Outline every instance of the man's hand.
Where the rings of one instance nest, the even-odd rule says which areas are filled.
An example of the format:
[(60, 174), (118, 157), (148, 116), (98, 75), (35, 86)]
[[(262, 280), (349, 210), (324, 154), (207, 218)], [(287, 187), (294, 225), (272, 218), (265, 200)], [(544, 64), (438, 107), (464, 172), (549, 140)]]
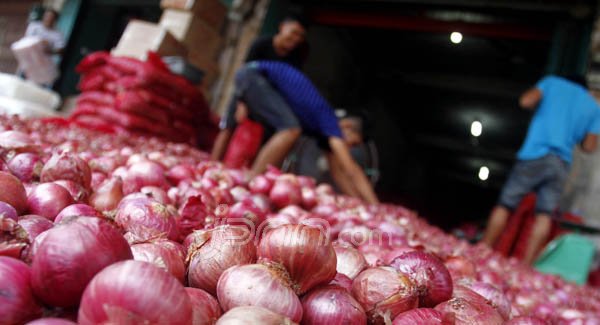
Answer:
[(585, 137), (581, 144), (581, 148), (583, 151), (587, 153), (591, 153), (595, 151), (597, 147), (598, 137), (596, 134), (588, 133)]
[(520, 106), (525, 109), (532, 109), (536, 108), (542, 97), (542, 91), (536, 88), (532, 88), (527, 91), (520, 96), (519, 102)]
[(241, 101), (238, 101), (236, 108), (235, 117), (235, 119), (238, 124), (244, 121), (248, 116), (248, 109), (245, 103)]

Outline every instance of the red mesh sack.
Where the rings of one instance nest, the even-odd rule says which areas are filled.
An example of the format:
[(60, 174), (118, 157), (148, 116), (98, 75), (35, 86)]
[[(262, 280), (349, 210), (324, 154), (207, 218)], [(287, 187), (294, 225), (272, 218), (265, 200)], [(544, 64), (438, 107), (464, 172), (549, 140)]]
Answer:
[(80, 80), (78, 86), (79, 90), (83, 92), (90, 91), (103, 90), (104, 86), (106, 82), (106, 78), (100, 74), (85, 74)]
[(240, 168), (250, 165), (254, 159), (259, 149), (263, 133), (263, 127), (258, 123), (247, 119), (240, 123), (237, 127), (233, 134), (232, 138), (227, 149), (224, 160), (225, 165), (230, 168)]
[(79, 96), (77, 101), (78, 105), (85, 104), (85, 103), (90, 104), (96, 105), (113, 106), (115, 102), (115, 99), (113, 95), (109, 93), (101, 91), (88, 91), (84, 92)]
[(171, 118), (168, 112), (160, 107), (149, 104), (135, 91), (127, 91), (118, 94), (115, 99), (114, 106), (117, 110), (134, 113), (148, 118), (164, 124), (169, 124)]
[(95, 52), (88, 55), (84, 57), (82, 61), (77, 65), (75, 69), (77, 73), (83, 74), (87, 73), (91, 70), (100, 66), (105, 65), (108, 61), (110, 57), (110, 53), (103, 51)]

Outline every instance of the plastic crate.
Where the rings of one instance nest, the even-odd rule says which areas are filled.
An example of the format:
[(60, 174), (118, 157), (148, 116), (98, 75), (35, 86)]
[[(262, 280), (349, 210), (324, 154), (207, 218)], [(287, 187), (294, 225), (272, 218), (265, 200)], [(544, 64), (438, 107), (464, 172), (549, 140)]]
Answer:
[(592, 241), (582, 236), (575, 234), (566, 234), (550, 242), (542, 254), (533, 265), (539, 271), (543, 273), (559, 275), (565, 279), (580, 284), (585, 284), (588, 278), (590, 266), (591, 266), (595, 252), (595, 246)]

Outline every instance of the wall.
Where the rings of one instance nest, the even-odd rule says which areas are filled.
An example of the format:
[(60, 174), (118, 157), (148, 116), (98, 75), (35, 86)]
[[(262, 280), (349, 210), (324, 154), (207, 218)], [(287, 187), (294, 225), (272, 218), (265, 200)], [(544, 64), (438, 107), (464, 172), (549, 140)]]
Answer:
[(10, 49), (11, 44), (21, 38), (24, 34), (27, 24), (28, 14), (33, 5), (39, 3), (39, 1), (27, 0), (2, 0), (0, 4), (0, 72), (9, 73), (14, 73), (16, 70), (17, 63)]

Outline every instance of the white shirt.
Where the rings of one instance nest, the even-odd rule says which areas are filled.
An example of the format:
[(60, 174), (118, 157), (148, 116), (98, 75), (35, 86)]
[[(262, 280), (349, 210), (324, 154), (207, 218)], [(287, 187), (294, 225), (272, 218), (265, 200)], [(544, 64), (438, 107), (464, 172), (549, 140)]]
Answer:
[(44, 26), (42, 22), (38, 21), (33, 22), (29, 23), (24, 36), (34, 36), (42, 39), (48, 42), (49, 45), (53, 51), (59, 50), (65, 47), (65, 40), (62, 34), (58, 31), (53, 29), (49, 29)]

